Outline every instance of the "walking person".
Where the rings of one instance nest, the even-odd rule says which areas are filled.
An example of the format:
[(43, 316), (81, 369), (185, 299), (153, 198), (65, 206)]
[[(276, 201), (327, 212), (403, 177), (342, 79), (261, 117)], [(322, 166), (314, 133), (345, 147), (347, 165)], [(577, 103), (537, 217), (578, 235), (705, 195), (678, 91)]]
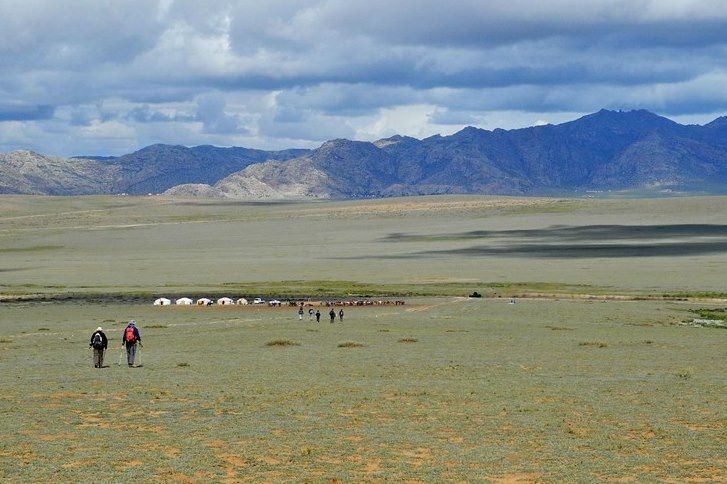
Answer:
[(93, 360), (95, 368), (102, 368), (103, 366), (104, 353), (108, 345), (108, 340), (102, 328), (103, 327), (98, 327), (95, 332), (91, 335), (89, 347), (93, 349)]
[(304, 313), (303, 306), (301, 305), (298, 312), (299, 320), (302, 320), (303, 318)]
[(339, 314), (339, 319), (342, 324), (344, 317), (344, 310), (342, 309), (340, 309)]
[(313, 308), (311, 308), (308, 310), (309, 320), (313, 319), (314, 315), (314, 311)]
[(320, 310), (316, 310), (315, 316), (316, 318), (316, 322), (319, 323), (320, 323), (320, 319), (321, 315)]
[(140, 333), (136, 325), (134, 320), (131, 320), (122, 333), (122, 346), (126, 346), (127, 360), (128, 366), (132, 367), (134, 364), (136, 356), (137, 342), (142, 348)]
[(335, 320), (336, 314), (335, 309), (331, 308), (330, 312), (329, 313), (330, 319), (330, 323), (333, 324)]

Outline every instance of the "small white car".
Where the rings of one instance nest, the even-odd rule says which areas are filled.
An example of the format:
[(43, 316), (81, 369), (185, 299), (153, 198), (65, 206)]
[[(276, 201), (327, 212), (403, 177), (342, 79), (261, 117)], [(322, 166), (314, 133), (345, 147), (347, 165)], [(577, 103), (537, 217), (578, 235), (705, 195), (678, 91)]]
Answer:
[(264, 304), (265, 302), (265, 300), (259, 297), (258, 297), (253, 300), (253, 304)]

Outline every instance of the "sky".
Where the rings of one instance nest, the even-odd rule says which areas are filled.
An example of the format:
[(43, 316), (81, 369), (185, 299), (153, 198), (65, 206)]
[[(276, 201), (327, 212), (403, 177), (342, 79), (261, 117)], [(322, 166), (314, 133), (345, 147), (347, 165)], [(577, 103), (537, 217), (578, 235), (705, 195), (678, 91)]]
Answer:
[(447, 0), (240, 0), (0, 0), (0, 152), (25, 149), (61, 156), (124, 154), (154, 143), (231, 146), (271, 149), (319, 146), (323, 141), (336, 138), (374, 140), (398, 134), (421, 138), (437, 134), (450, 134), (470, 125), (488, 129), (522, 127), (567, 121), (601, 109), (646, 109), (686, 124), (702, 124), (727, 113), (727, 2), (723, 0)]

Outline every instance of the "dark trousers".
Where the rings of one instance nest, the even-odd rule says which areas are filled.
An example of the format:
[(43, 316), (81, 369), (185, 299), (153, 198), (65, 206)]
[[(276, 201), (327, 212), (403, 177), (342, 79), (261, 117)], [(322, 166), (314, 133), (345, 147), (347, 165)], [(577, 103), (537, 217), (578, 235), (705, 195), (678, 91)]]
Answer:
[(127, 359), (128, 366), (133, 366), (134, 362), (135, 362), (136, 352), (136, 342), (132, 343), (133, 344), (126, 343), (126, 347)]

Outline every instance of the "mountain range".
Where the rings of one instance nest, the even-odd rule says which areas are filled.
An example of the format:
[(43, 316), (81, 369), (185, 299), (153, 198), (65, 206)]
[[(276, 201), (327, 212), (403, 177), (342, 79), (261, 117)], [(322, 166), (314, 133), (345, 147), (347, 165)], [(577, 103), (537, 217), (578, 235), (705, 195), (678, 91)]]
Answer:
[(727, 115), (704, 125), (683, 125), (644, 110), (626, 112), (602, 110), (570, 122), (511, 130), (467, 128), (449, 136), (436, 135), (422, 140), (398, 135), (373, 142), (336, 139), (312, 150), (293, 149), (273, 152), (243, 148), (194, 147), (153, 145), (120, 157), (83, 156), (65, 159), (23, 151), (0, 154), (0, 193), (64, 195), (126, 193), (131, 194), (164, 193), (168, 195), (242, 199), (299, 199), (303, 198), (338, 199), (461, 193), (528, 195), (581, 193), (585, 191), (650, 189), (708, 193), (727, 193)]

